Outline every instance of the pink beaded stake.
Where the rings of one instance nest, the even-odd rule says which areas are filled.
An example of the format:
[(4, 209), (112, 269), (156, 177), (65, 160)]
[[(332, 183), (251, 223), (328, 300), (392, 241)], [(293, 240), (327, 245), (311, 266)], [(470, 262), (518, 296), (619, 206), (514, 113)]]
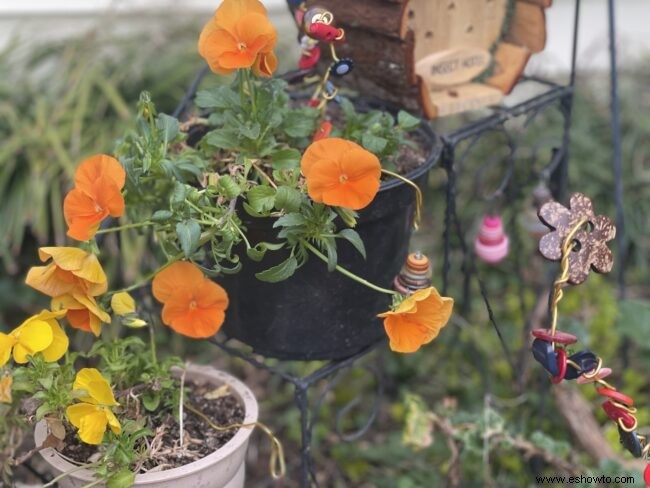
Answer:
[(497, 215), (495, 216), (485, 216), (474, 244), (475, 253), (479, 259), (489, 264), (496, 264), (502, 261), (508, 255), (509, 249), (509, 240), (503, 229), (503, 225), (501, 217)]

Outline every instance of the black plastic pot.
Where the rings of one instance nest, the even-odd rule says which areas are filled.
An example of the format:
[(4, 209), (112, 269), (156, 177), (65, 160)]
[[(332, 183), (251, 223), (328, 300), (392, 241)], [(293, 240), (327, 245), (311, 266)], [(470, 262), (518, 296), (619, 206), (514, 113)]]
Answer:
[[(382, 321), (375, 315), (387, 310), (390, 304), (390, 297), (372, 290), (336, 272), (328, 272), (326, 264), (314, 256), (288, 280), (272, 284), (259, 281), (254, 274), (282, 262), (288, 256), (277, 252), (268, 254), (260, 264), (244, 258), (242, 270), (238, 274), (221, 277), (219, 281), (227, 290), (230, 300), (223, 329), (229, 337), (235, 338), (252, 347), (254, 351), (265, 356), (289, 360), (308, 360), (339, 359), (351, 356), (385, 337)], [(383, 184), (373, 202), (361, 211), (356, 229), (365, 243), (367, 254), (366, 260), (347, 242), (338, 239), (338, 261), (340, 265), (379, 286), (390, 288), (407, 256), (415, 207), (415, 197), (413, 188), (398, 180), (392, 180)], [(430, 144), (430, 155), (425, 163), (405, 176), (421, 186), (426, 182), (428, 171), (439, 161), (441, 142), (427, 127), (422, 133)], [(246, 222), (250, 243), (275, 241), (277, 230), (272, 228), (273, 219), (251, 219)]]

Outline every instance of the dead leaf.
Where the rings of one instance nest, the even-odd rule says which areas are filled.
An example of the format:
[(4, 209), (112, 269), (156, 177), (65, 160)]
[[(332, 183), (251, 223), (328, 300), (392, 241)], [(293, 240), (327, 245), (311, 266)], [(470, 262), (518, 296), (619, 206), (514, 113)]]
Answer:
[(228, 385), (226, 384), (225, 384), (211, 391), (207, 392), (204, 396), (204, 398), (209, 400), (213, 400), (224, 397), (230, 394)]
[(11, 388), (13, 381), (12, 376), (5, 376), (0, 379), (0, 403), (4, 403), (11, 404), (12, 402), (12, 393)]
[(65, 439), (66, 433), (65, 428), (61, 420), (54, 418), (48, 418), (46, 419), (48, 426), (49, 430), (52, 435), (58, 439), (63, 440)]

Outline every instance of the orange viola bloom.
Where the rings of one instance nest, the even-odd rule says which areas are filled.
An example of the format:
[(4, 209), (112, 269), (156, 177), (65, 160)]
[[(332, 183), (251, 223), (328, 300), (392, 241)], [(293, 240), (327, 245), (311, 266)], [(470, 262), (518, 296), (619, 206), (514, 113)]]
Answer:
[(415, 292), (400, 303), (395, 310), (386, 312), (377, 316), (384, 318), (384, 326), (390, 341), (390, 348), (395, 352), (409, 353), (417, 351), (422, 345), (430, 342), (438, 336), (440, 330), (447, 324), (453, 308), (454, 299), (447, 297), (442, 297), (435, 288), (430, 287)]
[(66, 196), (64, 200), (64, 215), (68, 228), (68, 236), (81, 241), (86, 241), (94, 236), (102, 220), (108, 216), (119, 217), (123, 214), (125, 206), (121, 191), (125, 183), (126, 174), (119, 162), (111, 156), (100, 154), (84, 160), (77, 169), (75, 175), (75, 186)]
[(213, 71), (220, 74), (226, 74), (240, 68), (252, 68), (256, 75), (270, 76), (277, 66), (277, 59), (272, 51), (277, 41), (277, 32), (268, 19), (265, 7), (257, 0), (224, 0), (211, 20), (206, 24), (199, 37), (198, 46), (199, 53), (207, 62)]
[(153, 280), (152, 289), (154, 297), (163, 304), (162, 321), (178, 333), (193, 338), (206, 338), (212, 336), (219, 330), (225, 319), (225, 312), (229, 303), (227, 294), (222, 287), (205, 277), (198, 267), (189, 262), (176, 262), (158, 273)]
[(314, 142), (307, 148), (301, 161), (301, 170), (306, 179), (308, 194), (314, 201), (333, 206), (338, 206), (356, 210), (366, 207), (374, 198), (380, 187), (381, 166), (377, 157), (354, 142), (338, 138), (326, 138)]
[(70, 325), (74, 328), (88, 332), (92, 332), (97, 337), (101, 334), (101, 323), (110, 323), (111, 319), (110, 315), (100, 308), (93, 297), (81, 294), (75, 293), (60, 296), (53, 298), (51, 304), (52, 310), (65, 310), (67, 319)]
[(97, 296), (107, 292), (107, 278), (96, 256), (80, 249), (71, 247), (44, 247), (39, 249), (39, 257), (43, 263), (52, 258), (52, 262), (45, 266), (35, 266), (30, 269), (25, 280), (26, 284), (46, 295), (54, 298), (62, 295), (75, 293), (83, 295)]

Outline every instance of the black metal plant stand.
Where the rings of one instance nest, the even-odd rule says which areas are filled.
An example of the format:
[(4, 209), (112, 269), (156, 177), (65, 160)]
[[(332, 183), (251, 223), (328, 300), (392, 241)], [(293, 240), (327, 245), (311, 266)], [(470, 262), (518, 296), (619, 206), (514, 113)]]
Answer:
[[(258, 359), (255, 355), (249, 354), (228, 345), (223, 341), (214, 338), (209, 341), (231, 356), (239, 358), (258, 369), (266, 371), (279, 377), (284, 381), (292, 385), (294, 389), (294, 403), (300, 414), (301, 440), (300, 487), (309, 487), (312, 483), (318, 486), (312, 455), (312, 433), (319, 416), (319, 411), (328, 393), (333, 390), (344, 372), (355, 366), (357, 362), (385, 343), (379, 342), (345, 359), (327, 362), (309, 375), (300, 377), (287, 372), (285, 368), (272, 366)], [(354, 432), (343, 433), (339, 427), (341, 418), (358, 403), (360, 397), (351, 401), (337, 413), (335, 427), (337, 433), (341, 439), (347, 442), (354, 441), (363, 436), (370, 427), (376, 417), (383, 393), (383, 385), (381, 373), (378, 368), (364, 363), (363, 367), (375, 377), (375, 395), (370, 412), (365, 423)], [(322, 381), (327, 381), (326, 385), (320, 393), (313, 406), (310, 407), (310, 389)]]
[[(569, 140), (574, 92), (578, 32), (580, 12), (580, 0), (575, 0), (571, 68), (568, 84), (562, 85), (538, 78), (524, 77), (521, 82), (535, 83), (545, 90), (511, 107), (491, 107), (491, 114), (442, 135), (443, 146), (442, 166), (447, 174), (443, 242), (442, 292), (446, 293), (450, 285), (453, 239), (457, 239), (461, 254), (462, 286), (461, 309), (466, 310), (469, 305), (472, 278), (476, 278), (491, 322), (501, 341), (505, 356), (514, 369), (515, 363), (506, 342), (503, 338), (488, 298), (487, 292), (467, 243), (464, 229), (457, 213), (458, 185), (472, 149), (481, 138), (499, 134), (505, 138), (509, 156), (505, 157), (506, 169), (496, 190), (482, 197), (487, 204), (499, 198), (512, 199), (512, 193), (515, 159), (519, 142), (506, 125), (515, 118), (524, 118), (524, 130), (536, 117), (550, 109), (557, 109), (563, 118), (562, 135), (553, 147), (551, 161), (532, 178), (549, 180), (554, 198), (561, 199), (566, 195), (568, 175)], [(294, 387), (294, 402), (300, 413), (301, 441), (300, 464), (300, 486), (305, 488), (317, 484), (312, 453), (312, 433), (326, 395), (334, 389), (343, 372), (357, 366), (363, 358), (385, 345), (382, 341), (347, 358), (328, 362), (307, 376), (302, 377), (291, 374), (284, 368), (269, 365), (256, 355), (247, 353), (216, 338), (209, 341), (231, 356), (239, 358), (256, 368), (277, 376)], [(345, 434), (338, 429), (340, 419), (353, 407), (354, 401), (343, 408), (337, 415), (337, 431), (343, 441), (355, 441), (369, 429), (376, 416), (383, 391), (381, 375), (377, 367), (365, 364), (361, 365), (376, 378), (375, 397), (368, 419), (356, 432)], [(194, 95), (201, 80), (209, 72), (206, 66), (198, 74), (174, 113), (175, 116), (181, 116)], [(310, 389), (322, 381), (327, 381), (325, 388), (310, 408)], [(610, 52), (615, 63), (613, 8), (610, 0)], [(613, 108), (617, 109), (616, 100), (616, 78), (614, 72), (612, 80)], [(620, 181), (620, 155), (617, 156), (616, 177)], [(521, 256), (515, 255), (516, 262), (521, 263)], [(491, 159), (482, 166), (495, 164)], [(612, 126), (617, 129), (617, 117)], [(614, 130), (614, 138), (620, 137)], [(479, 168), (478, 175), (484, 170)]]

